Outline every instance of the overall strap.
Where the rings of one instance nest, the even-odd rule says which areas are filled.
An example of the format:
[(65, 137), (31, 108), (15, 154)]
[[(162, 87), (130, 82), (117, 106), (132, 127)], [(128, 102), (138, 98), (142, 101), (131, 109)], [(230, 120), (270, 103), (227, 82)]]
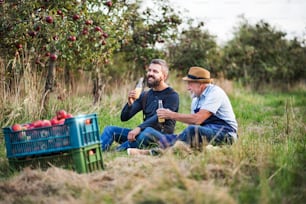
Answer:
[(142, 102), (143, 118), (143, 122), (145, 120), (145, 116), (144, 112), (145, 108), (148, 95), (148, 91), (144, 91), (143, 93)]

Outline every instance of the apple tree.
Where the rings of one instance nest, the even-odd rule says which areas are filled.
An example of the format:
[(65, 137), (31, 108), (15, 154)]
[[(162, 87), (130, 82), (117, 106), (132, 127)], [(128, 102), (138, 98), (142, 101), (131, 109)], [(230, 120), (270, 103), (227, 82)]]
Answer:
[[(85, 69), (93, 73), (94, 88), (93, 93), (95, 97), (95, 103), (99, 99), (101, 91), (102, 76), (108, 70), (103, 68), (109, 61), (114, 51), (118, 49), (121, 42), (125, 35), (130, 15), (136, 12), (129, 9), (130, 5), (124, 0), (116, 0), (112, 1), (108, 0), (101, 1), (95, 0), (75, 0), (71, 1), (53, 0), (34, 0), (30, 1), (24, 0), (2, 0), (0, 3), (0, 12), (2, 16), (0, 20), (0, 39), (1, 37), (0, 54), (2, 58), (12, 58), (18, 56), (26, 57), (34, 67), (48, 67), (47, 71), (44, 92), (44, 101), (47, 102), (49, 92), (52, 92), (55, 84), (56, 74), (56, 66), (60, 66), (65, 68), (65, 75), (69, 81), (70, 72), (77, 68)], [(15, 73), (16, 70), (10, 70), (6, 73)], [(22, 66), (18, 73), (23, 74)]]
[[(143, 72), (146, 66), (152, 58), (165, 58), (165, 44), (177, 38), (178, 28), (182, 21), (179, 15), (180, 12), (173, 9), (169, 3), (169, 1), (157, 0), (150, 2), (156, 6), (152, 7), (147, 7), (143, 9), (135, 8), (138, 12), (130, 16), (129, 28), (129, 32), (125, 39), (120, 51), (124, 53), (126, 61), (133, 62), (135, 63), (132, 71), (139, 72)], [(141, 5), (136, 5), (134, 6), (138, 7)]]

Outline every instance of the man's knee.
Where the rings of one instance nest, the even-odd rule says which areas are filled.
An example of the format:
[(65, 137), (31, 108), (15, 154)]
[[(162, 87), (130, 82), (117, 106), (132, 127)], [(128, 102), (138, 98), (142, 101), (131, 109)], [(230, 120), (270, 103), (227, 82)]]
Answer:
[(139, 145), (140, 148), (141, 146), (141, 148), (149, 146), (157, 142), (158, 140), (157, 136), (154, 134), (156, 134), (156, 130), (154, 128), (148, 127), (146, 128), (137, 136), (136, 140)]
[(103, 130), (103, 131), (102, 135), (111, 134), (113, 131), (115, 127), (116, 126), (106, 126)]
[(155, 129), (151, 127), (148, 127), (144, 129), (141, 133), (142, 134), (149, 134), (155, 130)]

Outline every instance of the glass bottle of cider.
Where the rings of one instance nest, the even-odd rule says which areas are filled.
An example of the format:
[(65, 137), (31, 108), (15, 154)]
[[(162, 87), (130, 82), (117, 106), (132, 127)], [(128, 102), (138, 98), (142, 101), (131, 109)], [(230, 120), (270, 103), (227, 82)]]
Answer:
[[(162, 100), (158, 100), (158, 107), (159, 109), (163, 108), (163, 104)], [(160, 123), (164, 123), (165, 121), (165, 119), (163, 118), (158, 118), (158, 122)]]
[(143, 82), (144, 78), (142, 76), (138, 81), (135, 88), (136, 94), (136, 98), (135, 96), (136, 99), (139, 98), (140, 95), (143, 89)]

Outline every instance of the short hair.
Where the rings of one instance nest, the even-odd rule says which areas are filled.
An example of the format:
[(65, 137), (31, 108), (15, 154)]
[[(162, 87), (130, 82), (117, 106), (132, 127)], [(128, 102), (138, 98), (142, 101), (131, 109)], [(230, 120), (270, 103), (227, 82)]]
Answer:
[(169, 68), (166, 61), (162, 59), (152, 59), (150, 64), (157, 64), (161, 66), (162, 70), (163, 73), (167, 76), (168, 76)]

